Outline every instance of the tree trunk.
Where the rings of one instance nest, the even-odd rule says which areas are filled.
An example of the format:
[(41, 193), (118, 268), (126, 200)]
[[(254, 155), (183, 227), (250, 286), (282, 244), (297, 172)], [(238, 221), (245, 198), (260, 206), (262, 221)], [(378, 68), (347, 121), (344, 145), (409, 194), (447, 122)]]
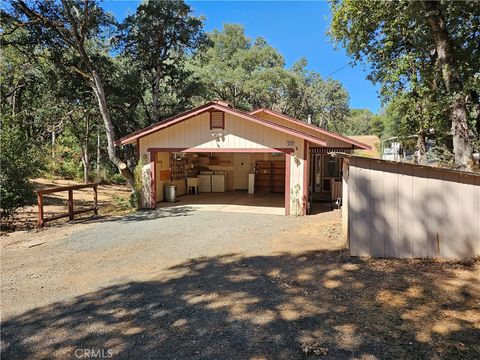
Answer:
[(56, 159), (55, 158), (55, 145), (56, 139), (55, 128), (51, 133), (51, 138), (52, 154), (52, 160)]
[(83, 174), (84, 183), (88, 183), (88, 177), (89, 161), (88, 150), (87, 146), (84, 146), (82, 150), (82, 155), (83, 171), (84, 169)]
[(480, 97), (478, 92), (476, 91), (471, 91), (471, 95), (472, 107), (474, 114), (475, 112), (476, 132), (477, 138), (480, 138)]
[(418, 132), (417, 137), (417, 163), (423, 165), (427, 165), (427, 160), (425, 136), (425, 132), (422, 130)]
[(121, 160), (117, 153), (117, 149), (114, 144), (116, 138), (114, 128), (110, 116), (109, 110), (107, 106), (105, 94), (102, 81), (97, 71), (93, 68), (92, 73), (93, 81), (92, 88), (97, 98), (100, 112), (105, 128), (107, 140), (107, 151), (110, 159), (117, 167), (122, 175), (127, 181), (133, 193), (135, 190), (135, 182), (133, 172)]
[(437, 65), (442, 75), (443, 80), (448, 93), (453, 97), (451, 115), (451, 127), (453, 138), (453, 146), (455, 161), (456, 164), (468, 170), (471, 169), (472, 159), (472, 151), (467, 120), (467, 110), (461, 82), (455, 72), (455, 56), (454, 51), (440, 8), (438, 1), (433, 1), (423, 0), (422, 3), (427, 13), (427, 18), (435, 44), (437, 53)]
[(152, 91), (152, 117), (153, 123), (155, 123), (159, 121), (159, 94), (160, 88), (161, 72), (160, 67), (158, 67), (155, 72), (155, 76)]
[(96, 174), (97, 182), (100, 178), (100, 124), (97, 124), (97, 138), (96, 165)]

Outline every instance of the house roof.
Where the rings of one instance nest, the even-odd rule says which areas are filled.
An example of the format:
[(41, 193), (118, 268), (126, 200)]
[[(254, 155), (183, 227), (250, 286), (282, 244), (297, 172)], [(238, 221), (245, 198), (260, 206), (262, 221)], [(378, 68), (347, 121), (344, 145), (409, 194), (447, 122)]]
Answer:
[(250, 115), (254, 115), (263, 112), (282, 119), (302, 126), (305, 128), (313, 130), (320, 135), (325, 135), (336, 139), (342, 141), (349, 143), (360, 149), (371, 150), (371, 146), (368, 145), (354, 139), (332, 132), (311, 124), (306, 123), (300, 120), (276, 111), (264, 108), (260, 108), (249, 112)]
[[(121, 138), (115, 142), (115, 146), (133, 143), (139, 138), (143, 137), (155, 132), (174, 125), (211, 110), (217, 110), (234, 115), (255, 123), (301, 138), (323, 147), (328, 144), (321, 136), (327, 135), (341, 140), (363, 149), (369, 149), (368, 145), (363, 144), (354, 140), (335, 134), (311, 125), (304, 124), (317, 131), (314, 135), (258, 117), (251, 113), (247, 113), (237, 109), (232, 108), (221, 102), (210, 102), (152, 125)], [(303, 124), (301, 121), (288, 117), (293, 122)], [(286, 117), (284, 114), (276, 113)]]

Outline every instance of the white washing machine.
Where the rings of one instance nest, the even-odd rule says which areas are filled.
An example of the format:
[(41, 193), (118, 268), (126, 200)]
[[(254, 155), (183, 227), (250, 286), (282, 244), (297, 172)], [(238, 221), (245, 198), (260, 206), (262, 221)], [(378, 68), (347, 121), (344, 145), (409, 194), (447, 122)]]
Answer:
[(197, 176), (198, 180), (198, 187), (199, 193), (212, 192), (212, 175), (206, 172), (199, 172), (201, 173)]

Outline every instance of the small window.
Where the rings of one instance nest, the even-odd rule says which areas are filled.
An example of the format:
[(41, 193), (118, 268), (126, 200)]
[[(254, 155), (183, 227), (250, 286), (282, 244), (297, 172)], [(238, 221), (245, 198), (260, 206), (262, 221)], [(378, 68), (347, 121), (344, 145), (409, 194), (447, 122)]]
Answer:
[(224, 129), (224, 112), (220, 111), (214, 111), (210, 112), (210, 129)]

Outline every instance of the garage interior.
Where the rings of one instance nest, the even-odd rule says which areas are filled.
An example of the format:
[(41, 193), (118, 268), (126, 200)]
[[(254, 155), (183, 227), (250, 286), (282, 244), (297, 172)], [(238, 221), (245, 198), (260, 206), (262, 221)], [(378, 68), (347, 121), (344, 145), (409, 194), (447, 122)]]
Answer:
[[(158, 207), (167, 207), (172, 205), (191, 205), (201, 208), (226, 211), (232, 211), (276, 214), (283, 215), (285, 210), (285, 179), (286, 173), (285, 154), (281, 152), (274, 153), (191, 152), (155, 152), (156, 198)], [(174, 185), (176, 189), (176, 198), (174, 202), (169, 202), (169, 185)]]

